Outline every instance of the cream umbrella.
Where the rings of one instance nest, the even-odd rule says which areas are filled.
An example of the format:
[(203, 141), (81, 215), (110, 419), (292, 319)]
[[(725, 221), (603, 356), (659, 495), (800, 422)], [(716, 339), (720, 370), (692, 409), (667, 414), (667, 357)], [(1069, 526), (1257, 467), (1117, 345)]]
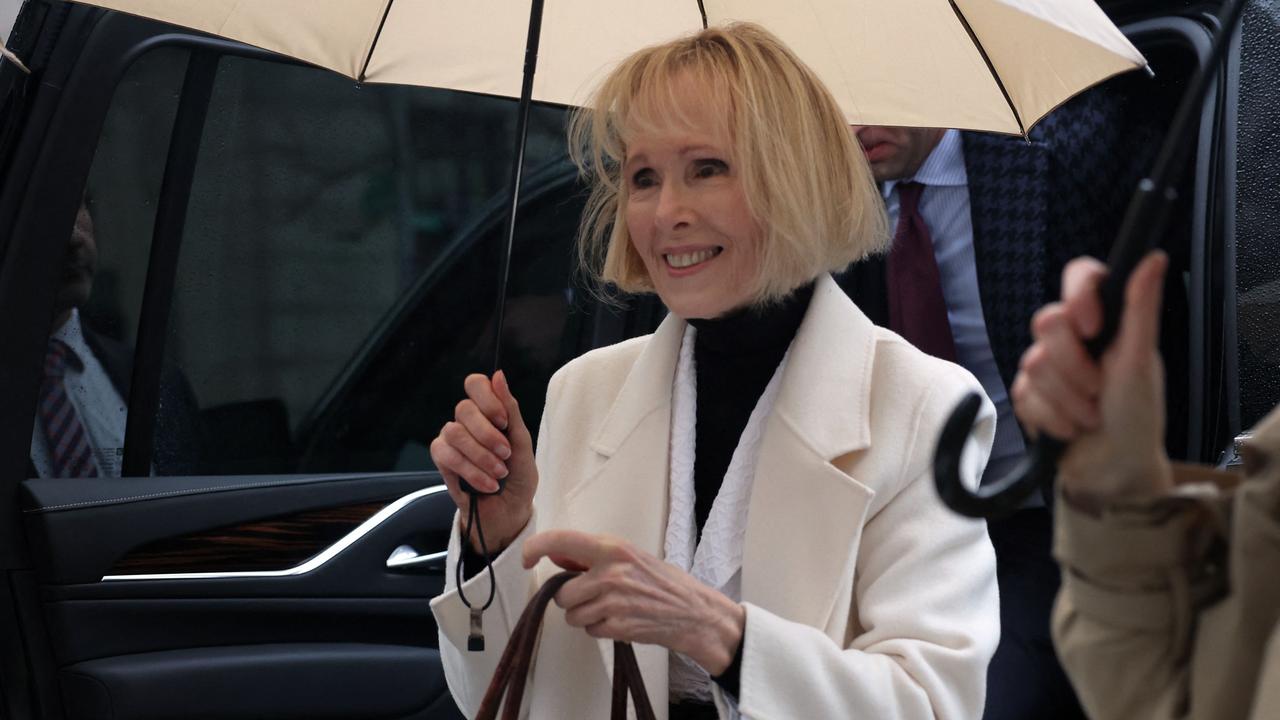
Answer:
[[(504, 288), (519, 195), (530, 101), (534, 100), (569, 105), (583, 105), (605, 72), (635, 50), (719, 23), (750, 21), (768, 28), (793, 49), (831, 89), (852, 124), (959, 128), (1026, 135), (1033, 124), (1075, 94), (1118, 73), (1145, 66), (1146, 61), (1092, 0), (812, 0), (797, 4), (773, 0), (211, 0), (75, 0), (89, 4), (176, 24), (249, 44), (333, 70), (359, 82), (419, 85), (519, 98), (507, 247), (501, 267)], [(498, 328), (502, 327), (503, 303), (499, 300)]]
[[(851, 123), (946, 127), (1023, 134), (1050, 110), (1080, 91), (1115, 74), (1146, 65), (1143, 58), (1092, 0), (809, 0), (802, 3), (777, 0), (657, 0), (614, 2), (605, 0), (550, 0), (545, 5), (532, 99), (570, 105), (582, 104), (602, 73), (636, 49), (717, 23), (754, 21), (774, 32), (814, 69), (837, 96)], [(92, 4), (186, 26), (298, 58), (363, 82), (411, 84), (518, 97), (532, 8), (543, 4), (538, 0), (90, 0)]]

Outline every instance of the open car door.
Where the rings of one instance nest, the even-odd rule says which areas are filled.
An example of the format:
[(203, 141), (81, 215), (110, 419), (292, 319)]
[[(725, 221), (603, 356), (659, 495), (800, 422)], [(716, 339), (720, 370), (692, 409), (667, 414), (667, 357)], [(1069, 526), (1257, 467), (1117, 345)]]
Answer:
[[(457, 718), (443, 678), (429, 600), (443, 588), (444, 551), (454, 508), (428, 458), (427, 444), (452, 413), (466, 373), (487, 370), (493, 343), (502, 219), (494, 200), (505, 188), (515, 113), (512, 101), (430, 89), (368, 86), (261, 51), (137, 18), (61, 2), (28, 1), (8, 45), (28, 60), (32, 76), (3, 65), (0, 146), (4, 183), (0, 206), (0, 328), (7, 340), (0, 356), (0, 527), (5, 582), (0, 584), (1, 718), (422, 718)], [(532, 174), (508, 297), (505, 365), (535, 427), (550, 372), (580, 351), (650, 329), (657, 314), (635, 326), (616, 313), (601, 313), (573, 287), (572, 240), (583, 198), (563, 159), (563, 109), (536, 109), (528, 162), (549, 168)], [(109, 381), (88, 396), (66, 379), (66, 391), (92, 437), (92, 478), (55, 460), (46, 358), (52, 340), (70, 343), (84, 386), (95, 372)]]

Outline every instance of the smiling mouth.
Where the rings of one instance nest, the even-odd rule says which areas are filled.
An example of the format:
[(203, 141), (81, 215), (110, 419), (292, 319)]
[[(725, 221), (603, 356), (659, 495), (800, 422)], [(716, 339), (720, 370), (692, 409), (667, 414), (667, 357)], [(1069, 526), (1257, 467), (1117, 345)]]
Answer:
[(691, 252), (672, 254), (664, 254), (663, 257), (669, 266), (675, 269), (685, 269), (705, 262), (719, 255), (724, 249), (720, 247), (715, 247)]

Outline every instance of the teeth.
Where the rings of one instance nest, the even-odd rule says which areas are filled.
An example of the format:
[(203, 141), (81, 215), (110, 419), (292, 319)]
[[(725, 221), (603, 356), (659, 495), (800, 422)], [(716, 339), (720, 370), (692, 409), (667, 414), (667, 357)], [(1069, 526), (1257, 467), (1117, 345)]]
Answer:
[(665, 256), (668, 263), (671, 267), (679, 269), (689, 267), (700, 263), (710, 259), (718, 254), (716, 249), (708, 249), (689, 253), (675, 254), (669, 254)]

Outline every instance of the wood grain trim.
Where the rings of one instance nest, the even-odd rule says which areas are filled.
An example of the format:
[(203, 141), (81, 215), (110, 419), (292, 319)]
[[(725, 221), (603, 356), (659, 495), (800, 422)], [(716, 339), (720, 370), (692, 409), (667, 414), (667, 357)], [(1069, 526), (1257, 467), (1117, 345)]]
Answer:
[(301, 564), (330, 546), (390, 503), (386, 500), (368, 503), (309, 511), (154, 541), (134, 549), (115, 563), (108, 575), (163, 574), (171, 573), (269, 571), (285, 570)]

